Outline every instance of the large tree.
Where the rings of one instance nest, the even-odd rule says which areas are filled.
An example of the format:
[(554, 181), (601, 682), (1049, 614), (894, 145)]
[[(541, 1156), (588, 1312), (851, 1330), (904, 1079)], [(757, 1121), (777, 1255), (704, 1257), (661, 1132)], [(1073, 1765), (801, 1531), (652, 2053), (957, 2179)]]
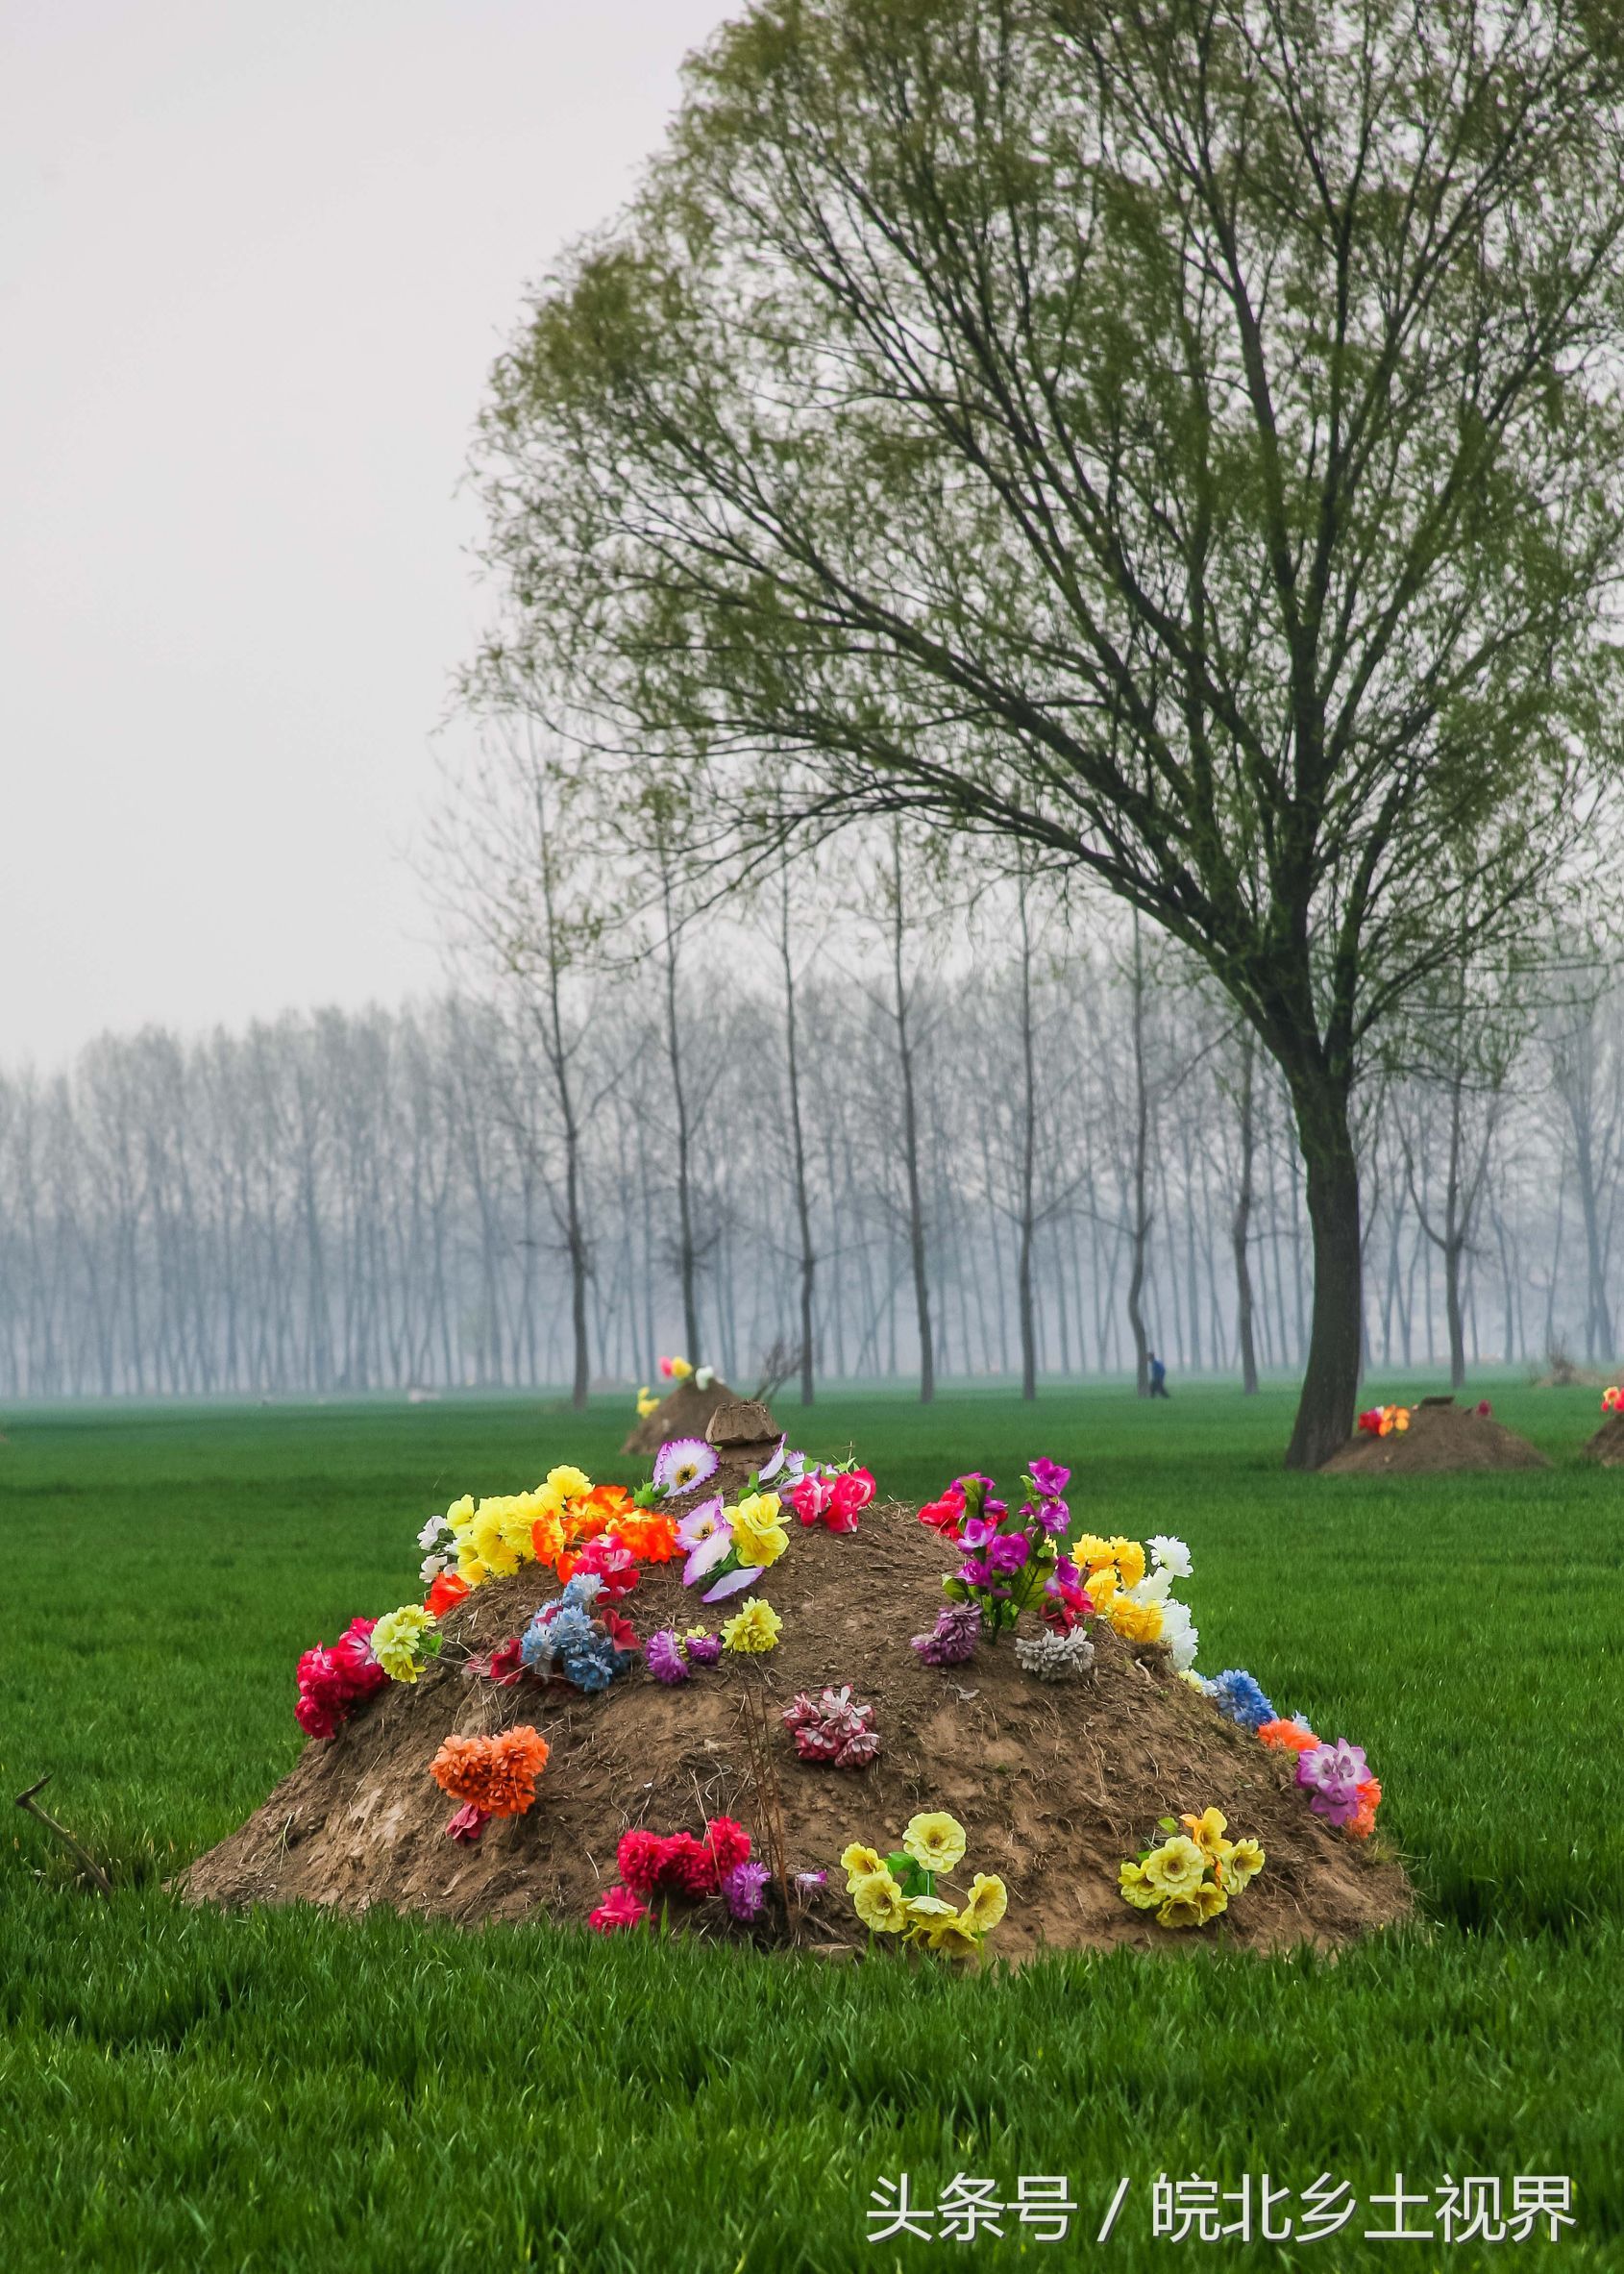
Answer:
[(670, 142), (625, 218), (545, 284), (498, 377), (482, 437), (493, 558), (506, 598), (483, 673), (504, 701), (568, 698), (591, 719), (599, 767), (681, 761), (745, 849), (870, 813), (908, 813), (1094, 878), (1189, 946), (1213, 971), (1285, 1075), (1304, 1159), (1316, 1274), (1309, 1362), (1289, 1460), (1316, 1466), (1352, 1426), (1360, 1349), (1360, 1199), (1349, 1099), (1370, 1043), (1460, 949), (1464, 907), (1474, 952), (1534, 924), (1537, 902), (1570, 883), (1600, 795), (1610, 595), (1624, 553), (1616, 358), (1624, 308), (1624, 57), (1611, 10), (1541, 0), (761, 0), (697, 60)]

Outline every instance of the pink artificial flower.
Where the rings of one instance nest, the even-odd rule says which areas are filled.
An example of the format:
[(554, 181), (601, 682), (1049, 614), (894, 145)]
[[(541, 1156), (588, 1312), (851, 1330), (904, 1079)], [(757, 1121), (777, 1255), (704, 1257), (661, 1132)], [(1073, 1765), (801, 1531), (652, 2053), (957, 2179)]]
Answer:
[(471, 1844), (478, 1842), (490, 1819), (486, 1813), (471, 1803), (466, 1803), (456, 1811), (444, 1827), (444, 1835), (458, 1843)]
[(628, 1886), (615, 1885), (608, 1890), (600, 1904), (589, 1916), (589, 1925), (600, 1934), (632, 1930), (643, 1924), (649, 1916), (648, 1907)]
[(872, 1473), (865, 1470), (856, 1470), (837, 1476), (833, 1481), (832, 1496), (826, 1519), (830, 1531), (847, 1533), (856, 1531), (859, 1512), (872, 1502), (875, 1489)]
[(803, 1525), (812, 1526), (832, 1507), (834, 1496), (834, 1480), (815, 1473), (806, 1473), (791, 1488), (786, 1496)]

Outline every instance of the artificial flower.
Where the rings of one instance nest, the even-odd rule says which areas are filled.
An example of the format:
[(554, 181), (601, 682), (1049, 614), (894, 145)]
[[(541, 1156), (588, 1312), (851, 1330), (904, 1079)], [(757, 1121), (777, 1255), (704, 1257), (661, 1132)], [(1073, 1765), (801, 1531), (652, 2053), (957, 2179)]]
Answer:
[(638, 1390), (635, 1409), (639, 1419), (646, 1419), (656, 1410), (660, 1401), (646, 1385)]
[(1602, 1392), (1601, 1404), (1602, 1410), (1606, 1413), (1624, 1411), (1624, 1387), (1616, 1386), (1610, 1386)]
[(1178, 1818), (1186, 1833), (1208, 1859), (1221, 1866), (1233, 1852), (1233, 1844), (1226, 1838), (1227, 1820), (1218, 1809), (1211, 1806), (1200, 1814), (1185, 1814)]
[(860, 1468), (840, 1472), (834, 1477), (829, 1504), (824, 1512), (824, 1520), (829, 1531), (848, 1534), (857, 1530), (860, 1512), (873, 1500), (875, 1489), (874, 1479), (870, 1471)]
[(372, 1652), (391, 1681), (408, 1685), (417, 1682), (421, 1670), (419, 1659), (438, 1649), (438, 1637), (432, 1613), (416, 1603), (405, 1605), (378, 1619), (371, 1636)]
[(1223, 1864), (1223, 1876), (1225, 1884), (1234, 1894), (1242, 1891), (1265, 1866), (1267, 1853), (1255, 1838), (1246, 1838), (1232, 1843)]
[(1159, 1602), (1138, 1600), (1129, 1594), (1118, 1594), (1110, 1598), (1104, 1609), (1114, 1631), (1125, 1641), (1143, 1644), (1154, 1643), (1162, 1639), (1165, 1621), (1163, 1608)]
[(631, 1930), (645, 1923), (650, 1916), (648, 1907), (631, 1888), (618, 1884), (609, 1888), (599, 1906), (589, 1914), (589, 1925), (601, 1934)]
[(726, 1512), (733, 1546), (742, 1564), (761, 1570), (768, 1568), (781, 1556), (789, 1545), (789, 1536), (778, 1521), (780, 1503), (776, 1494), (757, 1493), (744, 1497), (736, 1507)]
[(1361, 1812), (1360, 1784), (1369, 1776), (1366, 1759), (1363, 1749), (1341, 1739), (1298, 1754), (1295, 1781), (1308, 1792), (1310, 1808), (1337, 1828), (1352, 1823)]
[(949, 1871), (963, 1857), (966, 1847), (966, 1837), (963, 1826), (946, 1812), (925, 1812), (912, 1817), (903, 1832), (901, 1844), (904, 1851), (924, 1870), (932, 1873)]
[(889, 1870), (882, 1867), (877, 1871), (861, 1877), (852, 1891), (854, 1905), (859, 1917), (872, 1931), (881, 1933), (901, 1933), (908, 1925), (908, 1913), (899, 1886)]
[(1057, 1498), (1064, 1494), (1070, 1480), (1070, 1470), (1044, 1457), (1039, 1457), (1030, 1463), (1028, 1471), (1033, 1485), (1039, 1494), (1046, 1497)]
[(1110, 1545), (1121, 1585), (1127, 1589), (1134, 1589), (1144, 1578), (1146, 1560), (1144, 1546), (1139, 1543), (1118, 1535), (1112, 1539)]
[(321, 1740), (332, 1740), (356, 1707), (365, 1697), (387, 1685), (389, 1677), (371, 1651), (370, 1639), (375, 1622), (357, 1618), (331, 1648), (321, 1644), (301, 1655), (297, 1669), (298, 1693), (294, 1716), (308, 1736)]
[(1128, 1861), (1120, 1864), (1119, 1875), (1120, 1890), (1129, 1903), (1138, 1908), (1151, 1910), (1158, 1908), (1164, 1899), (1159, 1891), (1150, 1885), (1141, 1863)]
[(791, 1731), (799, 1758), (848, 1769), (861, 1768), (879, 1756), (882, 1740), (873, 1726), (874, 1705), (855, 1703), (849, 1684), (824, 1689), (818, 1699), (800, 1692), (779, 1717)]
[(655, 1454), (652, 1471), (652, 1481), (661, 1494), (668, 1497), (684, 1493), (706, 1481), (717, 1472), (720, 1457), (716, 1449), (701, 1438), (669, 1439)]
[(1021, 1668), (1046, 1684), (1079, 1679), (1093, 1668), (1095, 1654), (1093, 1642), (1077, 1627), (1061, 1634), (1046, 1630), (1030, 1638), (1018, 1637), (1015, 1645), (1016, 1659)]
[(461, 1844), (474, 1844), (480, 1841), (490, 1818), (488, 1812), (470, 1803), (466, 1803), (454, 1813), (443, 1828), (443, 1835)]
[(947, 1537), (957, 1541), (965, 1515), (966, 1505), (964, 1495), (957, 1486), (951, 1486), (935, 1501), (924, 1504), (918, 1512), (918, 1520)]
[(1276, 1720), (1275, 1709), (1252, 1675), (1243, 1669), (1229, 1668), (1214, 1678), (1209, 1694), (1220, 1713), (1243, 1728), (1255, 1732)]
[(884, 1859), (872, 1847), (854, 1842), (849, 1845), (840, 1858), (841, 1866), (848, 1872), (848, 1892), (853, 1892), (858, 1880), (879, 1873), (884, 1867)]
[(447, 1737), (431, 1765), (431, 1774), (449, 1795), (471, 1804), (490, 1816), (510, 1817), (525, 1813), (534, 1803), (536, 1779), (549, 1758), (549, 1745), (533, 1727), (522, 1724), (495, 1736)]
[(981, 1611), (979, 1605), (972, 1602), (949, 1604), (939, 1613), (933, 1630), (911, 1638), (911, 1646), (925, 1663), (939, 1666), (963, 1663), (973, 1655), (981, 1628)]
[(765, 1566), (743, 1565), (731, 1570), (724, 1569), (721, 1575), (705, 1591), (701, 1600), (707, 1605), (724, 1601), (751, 1588), (764, 1575)]
[(690, 1662), (697, 1665), (715, 1664), (720, 1657), (723, 1647), (721, 1636), (697, 1627), (687, 1631), (682, 1638), (682, 1647)]
[(1258, 1726), (1256, 1733), (1263, 1743), (1270, 1747), (1301, 1753), (1314, 1750), (1321, 1742), (1308, 1725), (1297, 1719), (1273, 1718)]
[(433, 1580), (423, 1606), (435, 1619), (442, 1617), (470, 1592), (468, 1583), (454, 1570), (442, 1570)]
[(722, 1627), (723, 1645), (730, 1651), (754, 1654), (767, 1652), (775, 1647), (782, 1623), (780, 1617), (767, 1600), (750, 1597)]
[(974, 1876), (961, 1914), (964, 1926), (975, 1936), (984, 1935), (997, 1926), (1005, 1916), (1008, 1905), (1008, 1891), (1001, 1877), (977, 1872)]
[(667, 1628), (655, 1632), (650, 1636), (644, 1654), (646, 1664), (651, 1674), (663, 1684), (674, 1687), (691, 1678), (691, 1670), (681, 1642), (673, 1629)]
[(1197, 1843), (1186, 1836), (1178, 1835), (1169, 1839), (1143, 1859), (1145, 1883), (1165, 1898), (1191, 1894), (1205, 1875), (1208, 1860)]
[(769, 1866), (758, 1861), (744, 1860), (721, 1876), (721, 1891), (732, 1917), (747, 1924), (758, 1916), (763, 1906), (764, 1890), (772, 1875)]
[(1084, 1534), (1072, 1547), (1072, 1558), (1079, 1567), (1092, 1573), (1114, 1566), (1114, 1552), (1111, 1543), (1095, 1535)]

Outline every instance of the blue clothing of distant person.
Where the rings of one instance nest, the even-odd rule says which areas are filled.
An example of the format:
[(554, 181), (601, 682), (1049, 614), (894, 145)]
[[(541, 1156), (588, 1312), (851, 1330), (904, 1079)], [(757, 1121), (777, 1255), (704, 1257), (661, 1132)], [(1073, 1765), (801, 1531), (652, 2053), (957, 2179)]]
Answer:
[(1153, 1352), (1147, 1353), (1149, 1375), (1149, 1397), (1168, 1398), (1171, 1396), (1166, 1383), (1167, 1370), (1164, 1361)]

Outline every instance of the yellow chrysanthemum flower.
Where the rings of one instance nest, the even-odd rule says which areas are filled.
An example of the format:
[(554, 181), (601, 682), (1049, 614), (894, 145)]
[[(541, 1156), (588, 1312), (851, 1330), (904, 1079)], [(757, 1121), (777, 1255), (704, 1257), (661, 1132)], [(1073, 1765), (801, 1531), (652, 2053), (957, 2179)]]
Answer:
[(766, 1568), (775, 1563), (787, 1549), (790, 1536), (777, 1520), (780, 1505), (776, 1495), (759, 1494), (747, 1496), (737, 1507), (725, 1512), (741, 1563)]
[(848, 1892), (854, 1892), (858, 1880), (882, 1872), (884, 1866), (883, 1860), (875, 1849), (853, 1841), (843, 1853), (840, 1859), (841, 1866), (848, 1873)]
[(1235, 1892), (1241, 1891), (1263, 1869), (1267, 1854), (1256, 1839), (1246, 1838), (1233, 1843), (1224, 1861), (1223, 1871), (1226, 1886)]
[(592, 1491), (591, 1479), (576, 1466), (562, 1465), (550, 1471), (546, 1479), (546, 1489), (556, 1494), (564, 1500), (583, 1497)]
[(984, 1936), (998, 1925), (1008, 1910), (1008, 1891), (1000, 1876), (978, 1873), (974, 1875), (961, 1914), (964, 1926), (974, 1937)]
[(1138, 1643), (1153, 1643), (1161, 1639), (1164, 1627), (1163, 1606), (1155, 1602), (1138, 1602), (1125, 1595), (1116, 1595), (1109, 1602), (1106, 1612), (1115, 1632), (1127, 1641)]
[(1085, 1591), (1091, 1599), (1096, 1612), (1105, 1612), (1120, 1592), (1118, 1575), (1114, 1565), (1107, 1564), (1091, 1572), (1084, 1584)]
[(962, 1860), (966, 1847), (966, 1833), (957, 1820), (944, 1812), (917, 1814), (909, 1822), (902, 1835), (901, 1847), (921, 1867), (932, 1873), (949, 1871)]
[(1124, 1861), (1120, 1867), (1120, 1889), (1126, 1900), (1135, 1907), (1145, 1910), (1157, 1909), (1164, 1899), (1160, 1891), (1147, 1883), (1144, 1867), (1138, 1863)]
[(467, 1535), (476, 1552), (494, 1576), (509, 1576), (519, 1569), (520, 1558), (504, 1535), (503, 1520), (508, 1509), (508, 1501), (503, 1497), (492, 1497), (480, 1501)]
[(1137, 1586), (1144, 1577), (1145, 1570), (1145, 1552), (1141, 1543), (1117, 1535), (1110, 1543), (1112, 1554), (1123, 1586), (1129, 1588)]
[(1186, 1836), (1178, 1835), (1171, 1838), (1144, 1858), (1143, 1867), (1145, 1884), (1166, 1898), (1189, 1895), (1200, 1885), (1207, 1867), (1207, 1859), (1200, 1847)]
[(376, 1622), (370, 1639), (373, 1654), (393, 1682), (410, 1684), (418, 1681), (420, 1669), (418, 1661), (424, 1638), (435, 1629), (434, 1618), (419, 1604), (409, 1603), (381, 1617)]
[(1099, 1536), (1085, 1533), (1078, 1541), (1073, 1550), (1073, 1561), (1081, 1568), (1092, 1572), (1113, 1565), (1114, 1557), (1111, 1544)]
[(764, 1653), (775, 1647), (783, 1621), (768, 1601), (750, 1596), (722, 1627), (722, 1642), (727, 1650), (745, 1653)]
[(854, 1906), (860, 1919), (873, 1931), (880, 1933), (901, 1933), (908, 1923), (907, 1907), (898, 1883), (889, 1870), (883, 1869), (860, 1878), (853, 1891)]

